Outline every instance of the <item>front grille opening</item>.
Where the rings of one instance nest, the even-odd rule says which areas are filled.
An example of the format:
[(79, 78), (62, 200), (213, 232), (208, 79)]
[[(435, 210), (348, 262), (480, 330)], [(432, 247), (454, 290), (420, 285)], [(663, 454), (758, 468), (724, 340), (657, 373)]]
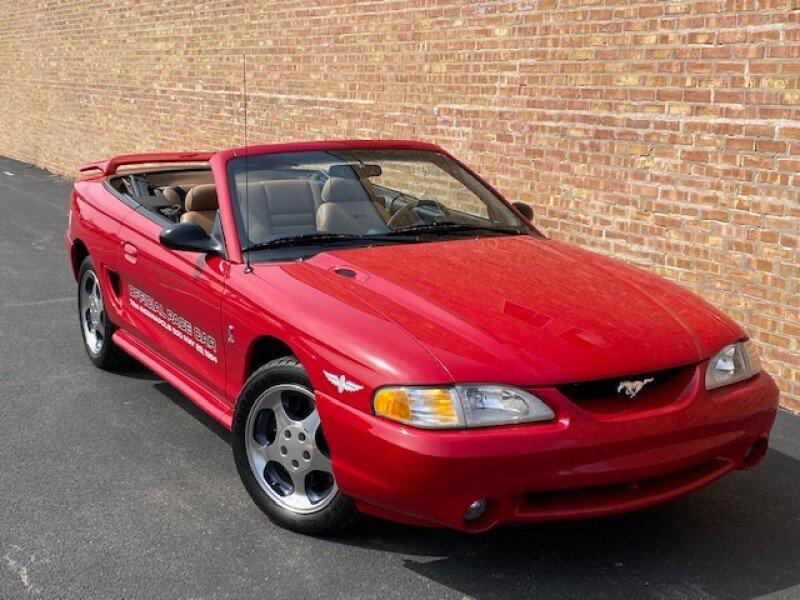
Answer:
[(688, 391), (696, 370), (695, 364), (679, 367), (627, 376), (560, 385), (556, 387), (560, 393), (575, 404), (586, 410), (599, 413), (613, 413), (641, 411), (665, 406), (682, 400)]

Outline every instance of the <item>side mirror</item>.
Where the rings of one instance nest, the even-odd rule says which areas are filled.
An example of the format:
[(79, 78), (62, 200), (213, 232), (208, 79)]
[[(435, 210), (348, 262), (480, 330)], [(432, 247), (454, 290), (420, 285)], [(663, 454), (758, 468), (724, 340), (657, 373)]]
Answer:
[(512, 206), (525, 217), (529, 221), (533, 221), (533, 210), (530, 205), (522, 202), (514, 202)]
[(179, 223), (170, 226), (162, 230), (159, 236), (159, 240), (162, 245), (173, 250), (199, 252), (209, 254), (221, 254), (222, 250), (221, 244), (216, 240), (208, 236), (203, 228), (194, 223)]

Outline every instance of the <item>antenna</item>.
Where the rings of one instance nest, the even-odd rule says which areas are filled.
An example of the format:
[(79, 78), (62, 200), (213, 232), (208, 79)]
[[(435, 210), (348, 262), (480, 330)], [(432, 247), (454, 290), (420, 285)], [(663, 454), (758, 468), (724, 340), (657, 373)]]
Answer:
[(250, 222), (249, 199), (249, 164), (248, 131), (247, 108), (248, 101), (247, 92), (246, 69), (246, 54), (242, 54), (242, 80), (243, 98), (244, 120), (244, 138), (245, 154), (244, 158), (245, 172), (245, 189), (244, 193), (245, 215), (245, 232), (247, 244), (244, 255), (245, 266), (244, 273), (247, 274), (253, 271), (250, 261), (249, 251), (250, 243)]

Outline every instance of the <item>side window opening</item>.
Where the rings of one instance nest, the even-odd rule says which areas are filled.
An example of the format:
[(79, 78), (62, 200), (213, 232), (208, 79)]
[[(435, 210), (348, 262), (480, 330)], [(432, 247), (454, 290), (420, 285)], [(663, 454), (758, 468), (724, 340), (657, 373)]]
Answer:
[(185, 193), (180, 194), (175, 190), (176, 186), (170, 186), (156, 187), (150, 184), (146, 175), (126, 175), (122, 179), (122, 186), (124, 193), (141, 206), (173, 223), (178, 223), (185, 210), (181, 197), (185, 198)]
[(165, 170), (121, 175), (113, 178), (108, 182), (110, 186), (134, 205), (143, 207), (157, 217), (169, 223), (179, 223), (187, 211), (185, 203), (187, 197), (193, 188), (199, 185), (207, 185), (214, 182), (210, 169), (194, 169), (171, 171)]

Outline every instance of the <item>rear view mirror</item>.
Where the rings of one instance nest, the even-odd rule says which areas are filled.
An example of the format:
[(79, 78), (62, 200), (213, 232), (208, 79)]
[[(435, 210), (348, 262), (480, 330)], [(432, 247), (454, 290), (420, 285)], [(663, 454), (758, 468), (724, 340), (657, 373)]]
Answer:
[(381, 166), (377, 164), (363, 164), (340, 164), (332, 165), (328, 170), (330, 177), (352, 178), (357, 177), (361, 179), (380, 176), (382, 172)]
[(159, 240), (162, 245), (173, 250), (200, 252), (208, 254), (222, 254), (222, 249), (221, 244), (216, 240), (208, 236), (203, 228), (194, 223), (179, 223), (163, 229), (159, 236)]
[(362, 178), (378, 177), (382, 175), (382, 167), (377, 164), (361, 164), (356, 167), (356, 171), (360, 176)]
[(531, 206), (525, 203), (521, 202), (515, 202), (511, 205), (519, 212), (529, 221), (533, 221), (533, 210)]

